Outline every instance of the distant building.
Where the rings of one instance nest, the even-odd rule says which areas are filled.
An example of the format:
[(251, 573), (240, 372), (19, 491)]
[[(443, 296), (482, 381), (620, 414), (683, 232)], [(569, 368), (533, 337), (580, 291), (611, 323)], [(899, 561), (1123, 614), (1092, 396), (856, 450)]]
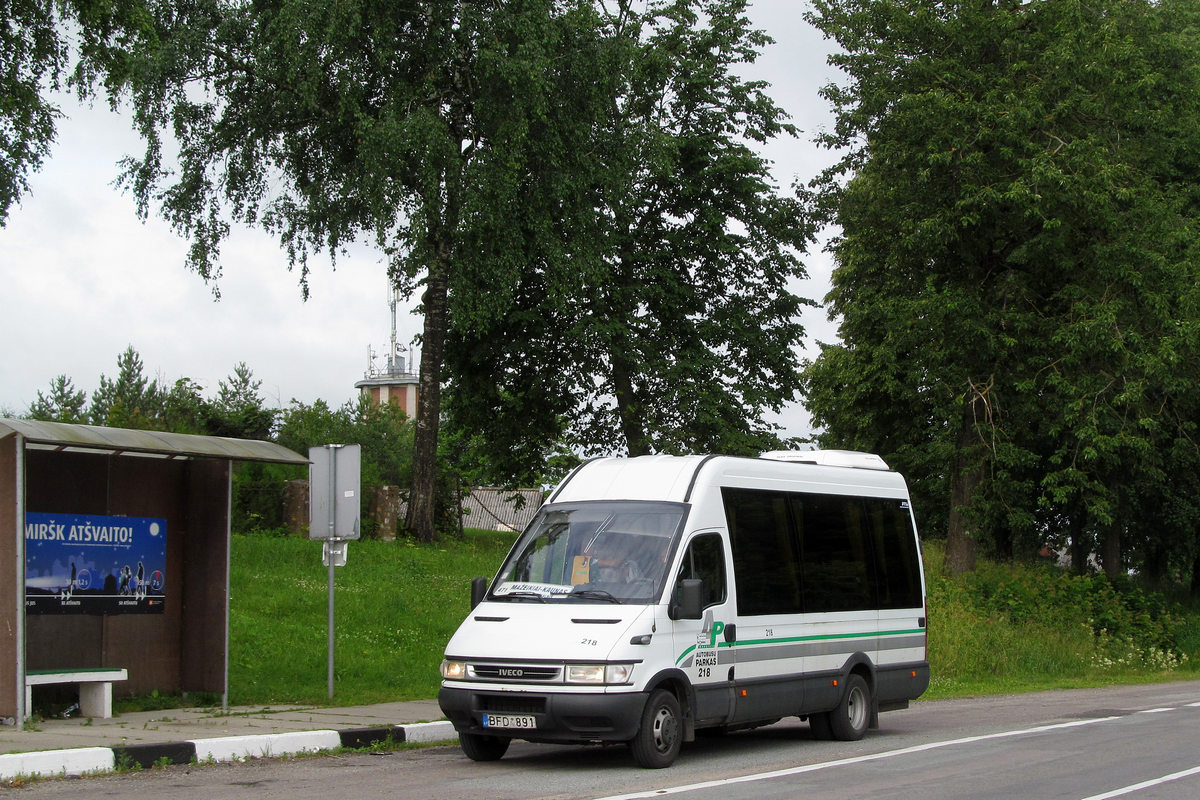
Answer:
[(378, 404), (391, 403), (398, 406), (411, 420), (416, 418), (419, 378), (408, 367), (404, 356), (405, 348), (397, 343), (396, 311), (400, 293), (394, 289), (389, 304), (391, 312), (391, 332), (390, 347), (385, 365), (381, 370), (376, 366), (374, 349), (368, 349), (368, 366), (364, 379), (355, 384), (362, 394)]
[[(406, 348), (397, 341), (396, 311), (400, 296), (394, 289), (390, 300), (391, 318), (391, 339), (386, 363), (382, 369), (376, 365), (377, 356), (373, 348), (368, 349), (368, 367), (364, 378), (354, 385), (362, 394), (376, 404), (391, 403), (398, 406), (411, 420), (416, 418), (419, 378), (406, 363)], [(468, 490), (461, 498), (461, 524), (466, 528), (522, 532), (542, 504), (543, 495), (540, 489), (501, 489), (490, 487), (478, 487)], [(404, 521), (407, 511), (405, 492), (394, 491), (379, 499), (378, 507), (373, 506), (372, 513), (383, 531), (382, 538), (394, 538), (397, 520)]]
[(389, 365), (383, 370), (375, 369), (373, 363), (369, 367), (364, 379), (355, 384), (362, 394), (378, 404), (389, 403), (399, 406), (410, 419), (417, 416), (418, 376), (406, 370), (404, 357), (397, 355), (389, 359)]
[(472, 488), (462, 500), (462, 523), (464, 527), (489, 530), (523, 531), (543, 503), (543, 492), (538, 489), (504, 489), (488, 487)]
[[(462, 527), (486, 530), (521, 532), (526, 528), (543, 503), (544, 495), (541, 489), (507, 489), (491, 487), (476, 487), (465, 491), (461, 497), (460, 520)], [(395, 503), (394, 518), (401, 521), (405, 519), (408, 506), (406, 495), (399, 493), (388, 501)]]

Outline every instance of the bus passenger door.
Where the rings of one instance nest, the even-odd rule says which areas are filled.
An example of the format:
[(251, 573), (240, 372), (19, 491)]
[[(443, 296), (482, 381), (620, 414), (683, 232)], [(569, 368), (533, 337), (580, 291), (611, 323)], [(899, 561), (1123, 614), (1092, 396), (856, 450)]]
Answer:
[(701, 532), (694, 535), (688, 543), (676, 574), (672, 597), (673, 605), (679, 598), (681, 580), (699, 578), (702, 582), (701, 619), (677, 619), (673, 621), (673, 640), (676, 666), (685, 672), (695, 689), (696, 703), (693, 716), (698, 724), (721, 724), (730, 720), (733, 704), (733, 691), (731, 678), (734, 656), (726, 636), (726, 626), (733, 621), (733, 610), (728, 591), (726, 551), (721, 535), (716, 532)]

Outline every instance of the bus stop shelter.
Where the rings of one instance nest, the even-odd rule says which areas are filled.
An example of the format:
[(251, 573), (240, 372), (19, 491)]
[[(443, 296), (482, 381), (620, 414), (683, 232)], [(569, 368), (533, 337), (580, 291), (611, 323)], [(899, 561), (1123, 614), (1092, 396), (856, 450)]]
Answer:
[(215, 693), (228, 703), (230, 525), (233, 463), (241, 460), (306, 465), (309, 459), (271, 442), (0, 418), (0, 570), (7, 569), (9, 578), (0, 577), (0, 716), (21, 725), (30, 712), (26, 705), (27, 676), (99, 670), (125, 670), (128, 676), (117, 689), (124, 695), (191, 692)]

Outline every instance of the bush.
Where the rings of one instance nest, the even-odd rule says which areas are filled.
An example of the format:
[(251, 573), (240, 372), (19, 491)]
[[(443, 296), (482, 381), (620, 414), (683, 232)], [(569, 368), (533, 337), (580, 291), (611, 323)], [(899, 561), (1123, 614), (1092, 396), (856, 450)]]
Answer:
[(1175, 670), (1190, 664), (1200, 642), (1195, 621), (1161, 595), (1127, 584), (1116, 586), (1102, 575), (1072, 575), (1052, 565), (998, 564), (982, 560), (972, 572), (950, 580), (943, 576), (941, 544), (925, 544), (925, 552), (930, 612), (929, 645), (934, 694), (951, 694), (973, 691), (986, 684), (1002, 689), (1010, 685), (1047, 686), (1082, 681), (1098, 681), (1115, 673), (1150, 675)]

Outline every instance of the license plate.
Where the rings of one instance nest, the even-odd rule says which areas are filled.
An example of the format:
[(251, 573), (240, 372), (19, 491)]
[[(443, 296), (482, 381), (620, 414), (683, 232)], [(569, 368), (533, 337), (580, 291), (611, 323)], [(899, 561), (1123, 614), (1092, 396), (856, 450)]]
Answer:
[(532, 729), (536, 728), (536, 718), (532, 715), (488, 714), (484, 714), (482, 718), (484, 727), (493, 728), (503, 728)]

